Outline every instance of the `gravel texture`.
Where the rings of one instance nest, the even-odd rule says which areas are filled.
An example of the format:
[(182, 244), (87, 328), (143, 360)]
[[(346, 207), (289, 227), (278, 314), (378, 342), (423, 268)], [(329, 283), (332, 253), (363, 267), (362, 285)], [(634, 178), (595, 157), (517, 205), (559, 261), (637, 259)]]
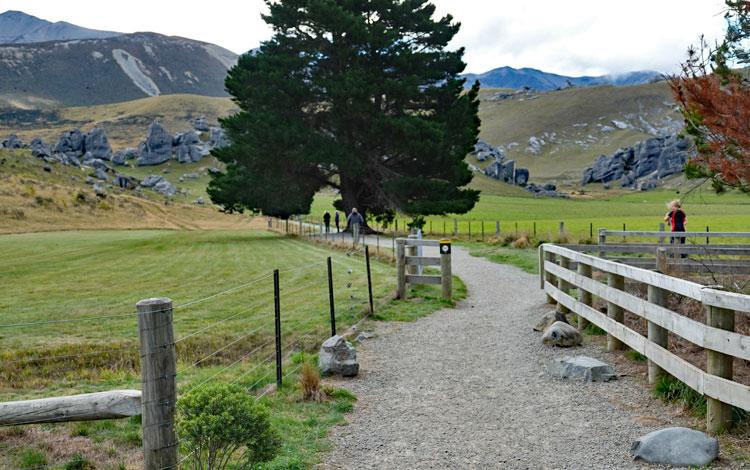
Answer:
[(639, 437), (666, 424), (659, 416), (664, 411), (634, 378), (626, 377), (607, 383), (585, 383), (552, 378), (546, 371), (553, 359), (567, 355), (587, 355), (607, 361), (607, 354), (597, 347), (586, 346), (567, 350), (546, 347), (532, 328), (551, 307), (545, 304), (537, 276), (529, 275), (516, 268), (469, 256), (464, 249), (454, 247), (453, 268), (469, 287), (469, 298), (453, 309), (443, 310), (412, 323), (382, 325), (376, 338), (364, 341), (358, 348), (361, 370), (359, 378), (340, 382), (359, 396), (348, 425), (338, 427), (332, 432), (333, 450), (323, 457), (321, 468), (340, 469), (506, 468), (515, 469), (615, 469), (642, 468), (630, 457), (631, 444)]

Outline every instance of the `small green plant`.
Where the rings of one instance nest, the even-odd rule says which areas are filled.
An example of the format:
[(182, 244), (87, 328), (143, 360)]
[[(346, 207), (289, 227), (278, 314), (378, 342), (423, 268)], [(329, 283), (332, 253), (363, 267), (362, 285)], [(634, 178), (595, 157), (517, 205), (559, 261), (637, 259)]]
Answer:
[(596, 325), (592, 323), (589, 323), (583, 330), (586, 335), (593, 336), (603, 336), (607, 334), (606, 331)]
[(18, 467), (22, 469), (31, 469), (47, 465), (47, 459), (44, 453), (37, 449), (25, 449), (19, 453), (17, 461)]
[(74, 195), (73, 199), (73, 203), (76, 205), (82, 205), (87, 203), (87, 197), (84, 191), (79, 191)]
[(66, 470), (93, 470), (97, 467), (90, 461), (83, 455), (79, 453), (76, 453), (64, 464), (63, 469)]
[(179, 399), (177, 407), (178, 414), (177, 433), (187, 452), (197, 468), (224, 469), (232, 465), (238, 468), (249, 468), (259, 463), (271, 460), (277, 453), (280, 446), (279, 438), (270, 426), (268, 412), (238, 385), (214, 384), (192, 390)]
[(625, 356), (629, 359), (635, 362), (642, 362), (647, 360), (646, 356), (634, 350), (629, 350), (625, 352)]
[(682, 404), (693, 413), (701, 417), (705, 416), (707, 410), (706, 397), (700, 394), (682, 382), (675, 378), (665, 374), (658, 379), (654, 386), (654, 394), (658, 397), (669, 402), (678, 402)]

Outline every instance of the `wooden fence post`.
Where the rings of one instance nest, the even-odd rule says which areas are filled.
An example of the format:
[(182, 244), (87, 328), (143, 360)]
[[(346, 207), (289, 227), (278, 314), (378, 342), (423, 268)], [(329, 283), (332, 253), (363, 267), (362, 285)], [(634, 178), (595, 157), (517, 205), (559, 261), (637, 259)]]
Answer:
[[(616, 304), (608, 301), (607, 306), (607, 316), (619, 323), (623, 323), (624, 317), (624, 313), (623, 308)], [(624, 290), (625, 286), (624, 277), (613, 273), (608, 273), (608, 285), (613, 288), (620, 290)], [(624, 345), (619, 339), (608, 333), (607, 336), (607, 351), (613, 351), (622, 349)]]
[(499, 237), (501, 232), (500, 227), (500, 222), (498, 221), (496, 221), (496, 227), (495, 231), (496, 237)]
[(454, 218), (454, 226), (453, 233), (454, 237), (458, 235), (458, 223), (457, 219)]
[[(557, 288), (568, 295), (569, 284), (561, 278), (557, 278)], [(557, 255), (557, 259), (558, 263), (561, 267), (565, 269), (569, 269), (570, 265), (570, 261), (566, 258), (561, 255)], [(566, 314), (570, 313), (569, 308), (558, 302), (558, 311), (563, 314)]]
[[(732, 406), (710, 397), (707, 397), (707, 430), (712, 433), (717, 433), (729, 429), (732, 425)], [(730, 380), (733, 378), (733, 357), (729, 355), (706, 349), (707, 358), (706, 367), (706, 372), (712, 375)], [(706, 313), (706, 324), (707, 326), (729, 331), (734, 331), (735, 323), (735, 312), (731, 310), (712, 306), (708, 306)]]
[(656, 271), (666, 275), (669, 271), (669, 263), (667, 255), (667, 248), (656, 248)]
[[(599, 229), (598, 240), (598, 245), (602, 245), (606, 244), (606, 229)], [(605, 253), (601, 250), (598, 255), (599, 258), (605, 258)]]
[[(663, 222), (659, 224), (659, 232), (664, 232), (665, 230), (665, 225)], [(658, 240), (658, 244), (663, 244), (664, 242), (664, 238), (662, 237), (661, 236)]]
[(166, 468), (176, 468), (178, 448), (174, 427), (174, 422), (176, 403), (176, 357), (173, 327), (172, 301), (166, 297), (140, 300), (136, 305), (140, 344), (142, 389), (142, 433), (144, 456), (144, 469), (155, 470)]
[(440, 249), (441, 284), (442, 298), (450, 300), (452, 297), (452, 287), (451, 246), (451, 242), (448, 240), (442, 240), (439, 245)]
[(400, 240), (396, 240), (396, 258), (397, 280), (397, 299), (403, 299), (406, 297), (406, 276), (405, 253), (405, 245), (404, 241), (399, 239)]
[[(649, 340), (664, 349), (668, 349), (668, 330), (652, 322), (647, 321), (648, 337)], [(660, 306), (666, 306), (667, 292), (664, 290), (655, 286), (648, 285), (647, 299), (649, 303)], [(664, 372), (662, 368), (649, 359), (648, 362), (648, 379), (649, 383), (654, 384)]]
[[(585, 305), (592, 306), (593, 302), (592, 294), (589, 292), (579, 287), (578, 289), (579, 301)], [(592, 266), (579, 262), (577, 269), (579, 275), (589, 278), (592, 278)], [(579, 314), (577, 317), (577, 327), (579, 332), (581, 332), (588, 326), (589, 322)]]
[[(545, 278), (548, 283), (555, 285), (556, 281), (555, 276), (550, 272), (545, 270)], [(546, 261), (553, 263), (555, 262), (555, 254), (550, 252), (545, 251), (544, 255)], [(551, 295), (547, 294), (546, 298), (548, 303), (553, 305), (557, 303), (555, 299)]]
[[(407, 242), (405, 249), (405, 257), (414, 257), (418, 255), (418, 250), (416, 245), (409, 245)], [(410, 265), (405, 263), (406, 265), (406, 273), (410, 275), (415, 275), (419, 274), (418, 265)], [(407, 239), (416, 239), (416, 235), (409, 235)]]
[(544, 291), (545, 283), (545, 267), (544, 263), (545, 259), (545, 255), (544, 244), (538, 246), (538, 265), (540, 280), (540, 288)]
[(563, 221), (562, 220), (559, 224), (559, 234), (562, 235), (564, 233), (565, 229), (565, 225)]

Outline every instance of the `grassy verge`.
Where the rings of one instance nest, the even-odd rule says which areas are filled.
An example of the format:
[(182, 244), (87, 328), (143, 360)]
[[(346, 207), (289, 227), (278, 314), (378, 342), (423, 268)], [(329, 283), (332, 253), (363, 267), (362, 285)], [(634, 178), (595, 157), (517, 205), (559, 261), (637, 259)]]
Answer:
[(454, 306), (456, 301), (465, 299), (467, 295), (467, 290), (465, 284), (457, 277), (453, 275), (453, 300), (446, 300), (441, 298), (441, 293), (440, 288), (433, 285), (421, 285), (411, 286), (407, 292), (407, 298), (402, 300), (392, 300), (375, 312), (373, 319), (383, 321), (392, 321), (411, 322), (428, 315), (437, 310)]
[(538, 274), (538, 253), (536, 249), (518, 249), (506, 246), (478, 243), (466, 243), (462, 245), (468, 247), (470, 256), (482, 257), (499, 264), (507, 264), (515, 266), (530, 274)]

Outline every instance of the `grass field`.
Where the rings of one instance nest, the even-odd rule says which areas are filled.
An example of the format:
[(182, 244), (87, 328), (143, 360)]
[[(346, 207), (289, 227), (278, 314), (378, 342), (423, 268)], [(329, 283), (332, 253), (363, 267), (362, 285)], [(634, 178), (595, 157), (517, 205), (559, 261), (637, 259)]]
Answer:
[[(287, 465), (311, 466), (326, 444), (327, 431), (352, 405), (352, 398), (344, 392), (319, 406), (297, 401), (294, 374), (302, 359), (314, 360), (318, 344), (330, 334), (329, 311), (325, 260), (332, 255), (337, 324), (339, 332), (363, 318), (368, 306), (364, 258), (359, 253), (336, 251), (262, 231), (151, 231), (135, 230), (33, 233), (0, 236), (1, 283), (4, 287), (0, 292), (0, 401), (114, 389), (140, 388), (137, 329), (134, 307), (140, 298), (169, 296), (175, 305), (174, 325), (178, 357), (178, 387), (184, 390), (215, 381), (236, 382), (255, 392), (273, 381), (273, 269), (280, 269), (281, 291), (282, 340), (288, 384), (281, 393), (262, 398), (272, 410), (273, 420), (286, 439), (278, 469)], [(75, 456), (66, 449), (79, 449), (104, 468), (138, 468), (140, 433), (137, 419), (90, 423), (33, 426), (0, 432), (0, 468), (15, 468), (32, 451), (42, 452), (50, 463), (61, 466)], [(395, 274), (392, 265), (372, 260), (373, 292), (379, 319), (412, 320), (445, 305), (431, 289), (416, 289), (414, 301), (391, 302)]]
[[(444, 226), (449, 235), (452, 231), (454, 219), (459, 221), (459, 235), (467, 238), (470, 223), (473, 240), (480, 239), (483, 220), (486, 239), (495, 234), (495, 222), (500, 221), (502, 233), (514, 233), (517, 225), (519, 232), (533, 232), (535, 222), (538, 237), (550, 239), (557, 234), (561, 220), (566, 228), (572, 238), (588, 238), (592, 225), (595, 237), (599, 228), (621, 230), (624, 223), (627, 230), (657, 230), (666, 212), (666, 203), (676, 198), (681, 198), (688, 217), (688, 230), (704, 231), (707, 225), (711, 231), (747, 231), (750, 226), (750, 196), (740, 193), (718, 195), (706, 189), (680, 194), (674, 191), (658, 190), (645, 192), (613, 191), (611, 195), (598, 195), (594, 197), (577, 197), (569, 199), (537, 198), (517, 193), (515, 188), (502, 188), (496, 190), (481, 177), (476, 177), (474, 184), (483, 185), (480, 200), (470, 213), (458, 216), (428, 217), (424, 233), (442, 236)], [(322, 193), (316, 197), (312, 211), (313, 216), (320, 217), (324, 210), (332, 210), (332, 205), (337, 196), (331, 193)], [(399, 215), (399, 229), (402, 230), (409, 219)]]

